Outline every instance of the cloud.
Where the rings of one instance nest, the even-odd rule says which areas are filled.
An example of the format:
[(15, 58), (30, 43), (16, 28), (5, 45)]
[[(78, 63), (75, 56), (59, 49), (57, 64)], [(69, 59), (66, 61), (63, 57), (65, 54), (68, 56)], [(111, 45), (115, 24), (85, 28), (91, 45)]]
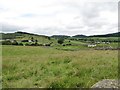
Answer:
[[(33, 33), (49, 35), (58, 34), (72, 35), (79, 34), (91, 35), (94, 34), (101, 34), (106, 33), (117, 32), (118, 14), (118, 5), (117, 1), (119, 0), (88, 0), (84, 0), (84, 3), (83, 0), (37, 0), (1, 0), (0, 5), (0, 22), (3, 23), (3, 22), (8, 23), (7, 27), (4, 26), (4, 29), (4, 30), (1, 31), (14, 31), (19, 29), (18, 28), (17, 26), (22, 27), (28, 27), (26, 28), (19, 28), (23, 31), (25, 31)], [(9, 26), (10, 24), (10, 29), (7, 28)], [(8, 29), (5, 30), (5, 27), (6, 28)], [(13, 30), (12, 28), (13, 26)]]
[(26, 14), (24, 14), (19, 17), (22, 17), (29, 18), (38, 16), (36, 14), (28, 13)]
[(0, 25), (2, 28), (1, 27), (2, 31), (1, 29), (0, 31), (5, 32), (13, 32), (18, 31), (25, 28), (26, 27), (23, 27), (12, 25), (5, 23), (0, 23)]

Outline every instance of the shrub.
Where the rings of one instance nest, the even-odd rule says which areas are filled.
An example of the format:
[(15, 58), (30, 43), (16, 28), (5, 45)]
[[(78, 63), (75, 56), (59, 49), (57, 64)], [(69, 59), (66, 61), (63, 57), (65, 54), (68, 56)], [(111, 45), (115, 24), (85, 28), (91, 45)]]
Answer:
[(36, 43), (35, 42), (35, 46), (40, 46), (40, 44)]
[(61, 44), (65, 43), (64, 42), (64, 39), (58, 39), (58, 43)]
[(35, 40), (35, 44), (37, 45), (38, 44), (38, 40)]
[(26, 43), (25, 46), (30, 46), (30, 44)]
[(67, 44), (65, 45), (70, 46), (72, 44)]
[(23, 40), (20, 42), (30, 42), (27, 40)]
[(30, 46), (39, 46), (39, 44), (37, 43), (34, 43), (30, 44)]
[(50, 36), (49, 38), (48, 36), (48, 40), (51, 40)]
[(23, 43), (18, 43), (18, 45), (23, 46)]
[(45, 46), (43, 44), (39, 44), (39, 46)]
[(65, 44), (62, 45), (65, 46)]
[(8, 41), (2, 41), (2, 45), (12, 45), (11, 41), (7, 40)]
[(45, 46), (50, 46), (50, 44), (45, 44)]
[(12, 45), (18, 45), (18, 43), (15, 39), (12, 43)]

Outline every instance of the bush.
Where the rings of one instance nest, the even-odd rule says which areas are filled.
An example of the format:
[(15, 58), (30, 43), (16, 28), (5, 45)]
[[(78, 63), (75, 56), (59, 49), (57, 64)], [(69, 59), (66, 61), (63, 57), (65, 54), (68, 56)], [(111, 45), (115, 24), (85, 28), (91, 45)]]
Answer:
[(8, 41), (2, 41), (2, 45), (12, 45), (11, 41), (7, 40)]
[(26, 43), (25, 46), (30, 46), (30, 44)]
[(35, 46), (41, 46), (37, 43), (35, 43)]
[(65, 46), (65, 44), (62, 45)]
[(64, 39), (59, 39), (58, 42), (59, 44), (63, 44), (64, 43)]
[(23, 43), (19, 43), (18, 45), (23, 46)]
[(67, 44), (65, 45), (70, 46), (72, 44)]
[(30, 42), (27, 40), (23, 40), (20, 42)]
[(30, 46), (39, 46), (39, 44), (37, 43), (34, 43), (30, 44)]
[(39, 46), (45, 46), (43, 44), (39, 44)]
[(50, 44), (45, 44), (45, 46), (50, 46)]
[(18, 45), (18, 43), (15, 39), (12, 43), (12, 45)]
[(50, 36), (49, 38), (48, 36), (48, 40), (51, 40)]

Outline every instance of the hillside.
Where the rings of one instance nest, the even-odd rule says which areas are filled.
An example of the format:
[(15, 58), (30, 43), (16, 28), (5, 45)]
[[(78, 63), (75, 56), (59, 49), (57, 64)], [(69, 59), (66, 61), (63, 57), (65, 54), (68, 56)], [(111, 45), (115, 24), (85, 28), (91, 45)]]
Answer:
[(119, 37), (120, 36), (120, 32), (116, 32), (118, 33), (113, 33), (101, 35), (92, 35), (88, 36), (80, 34), (79, 36), (79, 34), (77, 35), (72, 36), (62, 35), (54, 35), (50, 37), (58, 39), (61, 38), (83, 38), (96, 37)]
[(65, 39), (70, 37), (71, 36), (63, 35), (54, 35), (50, 37), (58, 39), (60, 38), (64, 38)]
[(1, 35), (0, 36), (3, 36), (0, 38), (4, 40), (7, 39), (13, 39), (19, 41), (29, 39), (32, 37), (37, 40), (38, 40), (38, 42), (44, 43), (53, 41), (55, 40), (50, 38), (50, 37), (43, 35), (34, 34), (25, 32), (16, 32), (14, 33), (0, 33)]
[(92, 35), (88, 37), (119, 37), (120, 36), (120, 32), (116, 32), (118, 33), (113, 33), (101, 35)]
[(33, 36), (34, 37), (35, 36), (47, 38), (49, 37), (44, 35), (39, 35), (31, 33), (23, 32), (14, 32), (16, 33), (0, 33), (1, 34), (2, 34), (2, 39), (11, 39), (22, 38), (26, 36)]
[(88, 36), (84, 35), (74, 35), (76, 36), (71, 36), (77, 38), (83, 38)]
[[(37, 37), (41, 38), (39, 37), (43, 38), (50, 39), (50, 37), (48, 36), (35, 34), (31, 33), (23, 32), (18, 31), (20, 32), (10, 33), (0, 33), (0, 36), (2, 36), (1, 40), (2, 39), (19, 39), (17, 38), (21, 39), (19, 38), (23, 39), (27, 37), (27, 38), (30, 37), (34, 37), (39, 38)], [(54, 38), (58, 39), (61, 38), (65, 38), (65, 39), (70, 37), (77, 38), (91, 37), (119, 37), (120, 33), (120, 32), (116, 32), (118, 33), (113, 33), (101, 35), (89, 35), (91, 36), (81, 35), (83, 34), (79, 35), (70, 36), (64, 35), (52, 35), (51, 38)]]
[[(34, 34), (25, 32), (17, 32), (13, 33), (6, 33), (8, 34), (2, 33), (3, 37), (2, 36), (3, 41), (1, 41), (2, 45), (21, 45), (25, 46), (23, 45), (30, 46), (51, 46), (56, 49), (60, 50), (64, 50), (68, 51), (68, 50), (72, 51), (86, 49), (91, 49), (88, 47), (88, 43), (89, 44), (93, 43), (96, 44), (98, 45), (94, 48), (104, 47), (108, 48), (109, 47), (113, 47), (111, 48), (117, 49), (119, 40), (118, 37), (113, 37), (113, 34), (111, 34), (110, 33), (111, 37), (93, 37), (82, 35), (76, 35), (72, 37), (64, 35), (54, 35), (50, 37), (47, 36)], [(63, 43), (61, 44), (58, 43), (58, 41), (60, 38), (64, 38)], [(11, 39), (12, 40), (7, 40), (7, 39)]]

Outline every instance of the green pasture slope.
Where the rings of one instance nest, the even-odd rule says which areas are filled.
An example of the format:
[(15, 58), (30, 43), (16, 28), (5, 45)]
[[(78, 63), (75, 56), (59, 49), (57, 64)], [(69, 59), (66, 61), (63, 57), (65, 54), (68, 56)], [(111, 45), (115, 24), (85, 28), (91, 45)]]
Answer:
[(2, 46), (0, 44), (0, 89), (2, 89)]
[(2, 63), (3, 71), (2, 69), (3, 81), (3, 88), (38, 88), (40, 87), (55, 88), (82, 87), (90, 87), (94, 84), (100, 80), (105, 79), (117, 79), (118, 75), (118, 51), (116, 50), (90, 50), (92, 49), (87, 50), (69, 51), (59, 50), (52, 47), (28, 46), (2, 46), (2, 51), (3, 49), (2, 56)]

